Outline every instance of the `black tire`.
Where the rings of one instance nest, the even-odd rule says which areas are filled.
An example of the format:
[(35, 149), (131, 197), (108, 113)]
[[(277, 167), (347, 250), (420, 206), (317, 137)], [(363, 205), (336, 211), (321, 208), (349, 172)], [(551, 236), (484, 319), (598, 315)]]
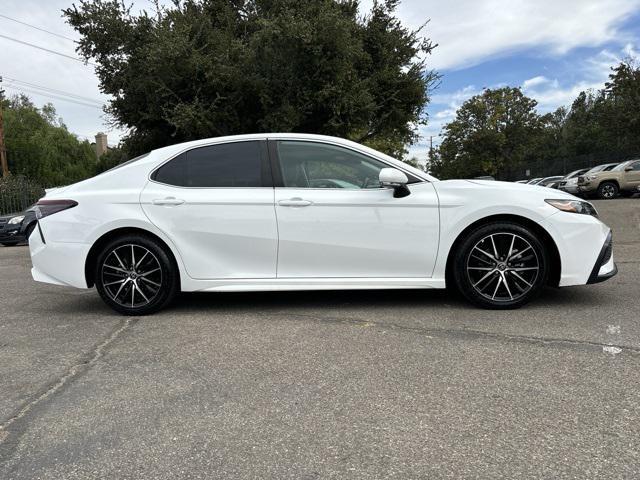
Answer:
[(15, 246), (20, 242), (2, 242), (2, 245), (9, 247), (11, 246)]
[(544, 246), (533, 231), (518, 224), (509, 222), (494, 222), (479, 227), (468, 234), (456, 249), (453, 265), (453, 276), (458, 290), (471, 302), (481, 307), (491, 309), (512, 309), (521, 307), (539, 295), (547, 282), (549, 269), (549, 257)]
[(25, 231), (25, 242), (28, 246), (29, 242), (29, 238), (32, 233), (34, 230), (36, 225), (35, 222), (34, 222), (27, 227)]
[(152, 238), (144, 235), (130, 234), (118, 238), (106, 244), (97, 257), (94, 274), (96, 288), (105, 303), (121, 314), (138, 316), (151, 314), (162, 309), (172, 301), (179, 289), (179, 273), (175, 261), (164, 245)]
[(615, 182), (603, 182), (598, 186), (597, 193), (598, 198), (603, 199), (612, 199), (617, 197), (619, 190), (618, 186)]

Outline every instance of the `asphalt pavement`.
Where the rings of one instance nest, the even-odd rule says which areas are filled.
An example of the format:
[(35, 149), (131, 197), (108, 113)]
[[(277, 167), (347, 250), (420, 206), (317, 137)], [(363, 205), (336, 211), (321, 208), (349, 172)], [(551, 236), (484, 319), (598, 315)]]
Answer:
[(639, 478), (640, 468), (640, 198), (595, 202), (602, 219), (614, 229), (614, 255), (620, 271), (611, 281), (596, 285), (547, 290), (537, 302), (516, 311), (482, 311), (443, 291), (374, 291), (220, 294), (183, 294), (170, 309), (150, 317), (128, 318), (113, 314), (92, 290), (83, 291), (32, 282), (27, 247), (0, 248), (0, 479), (152, 479), (267, 478), (290, 479), (341, 478)]

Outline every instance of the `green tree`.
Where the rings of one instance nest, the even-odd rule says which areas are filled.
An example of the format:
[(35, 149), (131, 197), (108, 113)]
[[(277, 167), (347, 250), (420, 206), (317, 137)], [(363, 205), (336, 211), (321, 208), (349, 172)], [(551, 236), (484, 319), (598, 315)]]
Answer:
[(443, 139), (430, 163), (430, 171), (435, 175), (444, 178), (490, 175), (499, 178), (509, 178), (513, 171), (537, 155), (535, 148), (540, 141), (540, 136), (544, 129), (544, 122), (536, 112), (536, 101), (525, 96), (519, 88), (506, 87), (494, 90), (488, 89), (466, 101), (458, 110), (455, 119), (444, 127), (442, 135)]
[(95, 61), (102, 91), (114, 97), (107, 109), (118, 125), (131, 131), (123, 142), (131, 156), (153, 148), (202, 137), (270, 131), (320, 133), (353, 139), (398, 156), (417, 138), (417, 126), (426, 120), (425, 107), (429, 100), (428, 91), (438, 76), (426, 68), (426, 59), (435, 46), (416, 31), (406, 29), (394, 15), (398, 0), (378, 1), (364, 17), (358, 15), (358, 0), (174, 0), (172, 7), (158, 7), (154, 15), (146, 12), (135, 15), (119, 0), (81, 0), (80, 4), (64, 11), (67, 20), (81, 35), (78, 50), (83, 57)]
[(54, 107), (50, 103), (39, 109), (23, 94), (4, 101), (5, 141), (12, 174), (24, 175), (39, 182), (45, 186), (57, 186), (69, 184), (86, 178), (94, 173), (95, 163), (95, 154), (91, 145), (86, 141), (79, 141), (77, 137), (68, 131), (61, 119), (57, 117)]
[(129, 160), (129, 156), (127, 154), (122, 148), (117, 147), (113, 148), (109, 148), (105, 153), (101, 155), (96, 164), (95, 171), (96, 174), (101, 173), (115, 167), (120, 164)]

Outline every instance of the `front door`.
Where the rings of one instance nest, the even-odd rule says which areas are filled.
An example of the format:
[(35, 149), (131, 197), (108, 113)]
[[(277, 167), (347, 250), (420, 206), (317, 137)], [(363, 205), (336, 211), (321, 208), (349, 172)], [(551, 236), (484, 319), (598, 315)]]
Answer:
[(266, 141), (243, 141), (199, 147), (180, 154), (157, 169), (141, 195), (142, 208), (150, 220), (170, 237), (182, 257), (187, 273), (194, 279), (255, 278), (274, 278), (276, 274), (277, 240), (277, 228), (274, 207), (274, 195), (266, 150)]
[(426, 278), (432, 275), (438, 247), (439, 227), (438, 200), (432, 184), (413, 177), (415, 183), (409, 185), (412, 194), (403, 198), (394, 198), (392, 189), (380, 187), (379, 172), (390, 165), (362, 153), (341, 146), (313, 141), (272, 141), (272, 159), (276, 177), (275, 204), (279, 234), (277, 278), (323, 277), (328, 278)]

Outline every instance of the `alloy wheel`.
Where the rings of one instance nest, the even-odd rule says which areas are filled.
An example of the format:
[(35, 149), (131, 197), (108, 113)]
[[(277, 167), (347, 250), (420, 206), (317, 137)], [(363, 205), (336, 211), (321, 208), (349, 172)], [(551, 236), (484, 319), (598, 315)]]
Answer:
[(159, 293), (162, 285), (162, 270), (161, 265), (156, 256), (148, 249), (140, 245), (132, 244), (125, 244), (115, 248), (107, 254), (101, 267), (102, 283), (106, 292), (113, 301), (124, 308), (136, 308), (143, 307), (151, 303)]
[(513, 302), (527, 294), (534, 286), (540, 272), (540, 261), (534, 248), (529, 241), (517, 234), (504, 232), (506, 233), (493, 233), (481, 239), (471, 250), (467, 258), (466, 271), (468, 279), (474, 290), (487, 299), (493, 302)]
[(601, 190), (603, 198), (612, 198), (615, 194), (615, 189), (613, 185), (609, 184), (604, 184)]

